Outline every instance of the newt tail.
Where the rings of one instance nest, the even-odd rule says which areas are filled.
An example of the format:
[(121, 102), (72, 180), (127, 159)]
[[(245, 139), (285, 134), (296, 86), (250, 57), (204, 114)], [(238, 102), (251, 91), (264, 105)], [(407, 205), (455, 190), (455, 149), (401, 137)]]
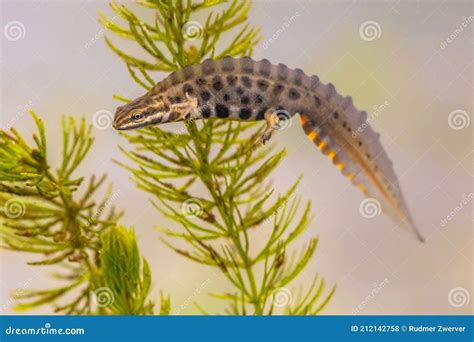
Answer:
[(273, 65), (267, 60), (255, 61), (248, 57), (238, 58), (226, 57), (216, 61), (208, 59), (200, 64), (189, 66), (173, 73), (153, 87), (148, 93), (117, 109), (113, 126), (119, 130), (139, 128), (144, 126), (191, 119), (205, 119), (211, 117), (245, 121), (266, 120), (267, 126), (260, 140), (264, 143), (269, 140), (274, 130), (278, 128), (278, 122), (298, 113), (304, 131), (323, 154), (327, 155), (344, 176), (363, 192), (366, 197), (375, 199), (381, 207), (383, 211), (405, 227), (413, 231), (420, 241), (425, 241), (414, 224), (404, 200), (392, 163), (380, 142), (379, 135), (373, 131), (367, 121), (367, 112), (356, 110), (351, 97), (340, 96), (332, 84), (323, 84), (317, 76), (308, 76), (300, 69), (290, 69), (284, 64)]

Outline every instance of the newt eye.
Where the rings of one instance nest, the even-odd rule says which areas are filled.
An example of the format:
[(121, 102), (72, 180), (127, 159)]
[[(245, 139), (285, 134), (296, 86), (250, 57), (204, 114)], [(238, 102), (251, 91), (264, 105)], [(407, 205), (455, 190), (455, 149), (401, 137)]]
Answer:
[(131, 118), (132, 121), (139, 121), (143, 119), (144, 115), (141, 113), (136, 113), (132, 115)]

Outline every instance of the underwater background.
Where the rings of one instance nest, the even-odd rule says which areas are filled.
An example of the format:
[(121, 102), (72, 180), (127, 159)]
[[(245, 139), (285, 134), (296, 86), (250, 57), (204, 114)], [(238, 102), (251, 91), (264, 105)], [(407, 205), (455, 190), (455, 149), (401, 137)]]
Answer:
[[(301, 68), (309, 75), (317, 74), (324, 83), (332, 82), (340, 94), (353, 97), (356, 107), (367, 111), (371, 124), (381, 135), (382, 142), (392, 160), (413, 218), (427, 241), (422, 244), (383, 215), (368, 218), (361, 214), (360, 207), (363, 197), (315, 147), (306, 137), (295, 118), (291, 126), (277, 133), (271, 140), (279, 147), (286, 147), (289, 154), (274, 174), (275, 188), (282, 192), (292, 185), (299, 175), (304, 175), (297, 192), (304, 198), (312, 201), (314, 220), (302, 240), (319, 234), (320, 240), (316, 255), (298, 282), (302, 284), (310, 282), (315, 271), (323, 275), (328, 284), (337, 284), (337, 291), (322, 314), (471, 314), (473, 286), (473, 151), (472, 146), (473, 68), (473, 5), (471, 1), (271, 1), (255, 0), (250, 13), (250, 23), (262, 28), (262, 39), (252, 57)], [(94, 113), (104, 110), (114, 112), (119, 103), (111, 97), (116, 94), (133, 99), (143, 94), (143, 90), (131, 80), (121, 60), (108, 49), (102, 38), (107, 31), (96, 22), (99, 10), (111, 15), (107, 1), (2, 1), (1, 74), (1, 128), (13, 126), (27, 136), (34, 132), (34, 124), (26, 112), (33, 108), (45, 122), (51, 155), (59, 163), (61, 146), (52, 144), (61, 138), (60, 119), (63, 114), (92, 119)], [(152, 297), (158, 298), (161, 289), (172, 296), (172, 314), (196, 314), (195, 300), (212, 312), (218, 312), (222, 304), (206, 294), (220, 291), (227, 286), (224, 278), (210, 268), (192, 263), (165, 247), (154, 227), (163, 219), (148, 201), (148, 195), (138, 190), (129, 179), (129, 173), (115, 164), (112, 159), (125, 160), (116, 145), (126, 146), (126, 141), (111, 127), (94, 130), (96, 142), (80, 170), (86, 173), (107, 173), (114, 186), (114, 204), (126, 210), (122, 224), (135, 227), (141, 251), (146, 257), (154, 273)], [(11, 292), (18, 288), (39, 288), (51, 286), (49, 271), (26, 266), (32, 256), (0, 250), (1, 293), (0, 302), (1, 314), (13, 314)], [(5, 27), (12, 20), (23, 24), (21, 39), (9, 39)], [(33, 314), (49, 314), (48, 307), (29, 312)], [(180, 130), (181, 123), (167, 125), (168, 130)]]

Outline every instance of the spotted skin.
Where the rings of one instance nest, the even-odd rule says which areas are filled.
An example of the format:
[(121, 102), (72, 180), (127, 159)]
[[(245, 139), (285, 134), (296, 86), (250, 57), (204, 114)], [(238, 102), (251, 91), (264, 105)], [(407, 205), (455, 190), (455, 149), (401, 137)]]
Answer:
[(260, 139), (265, 143), (270, 137), (275, 127), (275, 114), (282, 111), (291, 116), (299, 114), (301, 124), (305, 133), (321, 152), (327, 156), (346, 178), (347, 178), (368, 197), (376, 199), (380, 204), (384, 212), (396, 220), (400, 226), (406, 227), (415, 233), (419, 240), (424, 241), (411, 218), (390, 160), (380, 142), (379, 135), (367, 124), (367, 112), (356, 110), (351, 97), (339, 96), (333, 84), (323, 84), (317, 76), (308, 76), (300, 69), (290, 69), (284, 64), (273, 65), (267, 60), (255, 61), (247, 57), (237, 59), (228, 57), (216, 61), (207, 60), (199, 64), (186, 67), (169, 75), (143, 96), (117, 109), (113, 126), (118, 130), (134, 129), (149, 125), (180, 121), (191, 118), (198, 119), (215, 118), (245, 121), (265, 120), (268, 126)]

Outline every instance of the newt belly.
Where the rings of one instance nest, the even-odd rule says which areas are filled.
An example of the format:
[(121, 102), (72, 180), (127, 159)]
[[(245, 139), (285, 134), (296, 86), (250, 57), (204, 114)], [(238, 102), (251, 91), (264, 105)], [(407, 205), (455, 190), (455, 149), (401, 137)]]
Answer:
[(292, 116), (299, 114), (301, 124), (305, 133), (345, 176), (369, 198), (374, 198), (379, 202), (384, 212), (415, 233), (419, 240), (424, 240), (415, 226), (405, 203), (399, 183), (391, 162), (380, 142), (379, 136), (367, 122), (367, 112), (356, 110), (351, 98), (339, 95), (332, 84), (322, 84), (317, 76), (308, 76), (300, 69), (290, 69), (284, 64), (273, 65), (267, 60), (255, 61), (248, 57), (238, 58), (226, 57), (218, 61), (207, 60), (199, 64), (186, 67), (171, 74), (143, 96), (117, 109), (113, 126), (119, 130), (139, 128), (144, 126), (184, 120), (214, 117), (225, 119), (248, 121), (263, 120), (267, 121), (267, 127), (261, 138), (263, 142), (267, 141), (278, 124), (281, 114)]

